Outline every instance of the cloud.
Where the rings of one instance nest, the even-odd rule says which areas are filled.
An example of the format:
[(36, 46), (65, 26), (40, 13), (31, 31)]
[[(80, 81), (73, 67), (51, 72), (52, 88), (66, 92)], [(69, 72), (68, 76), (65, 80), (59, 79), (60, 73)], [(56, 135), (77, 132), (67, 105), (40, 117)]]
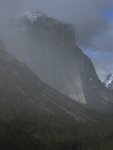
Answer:
[(37, 10), (42, 11), (48, 14), (49, 15), (62, 20), (66, 22), (69, 22), (73, 24), (75, 28), (76, 36), (78, 44), (83, 46), (86, 47), (95, 47), (95, 43), (93, 43), (93, 38), (94, 38), (107, 30), (109, 30), (110, 26), (109, 20), (108, 20), (104, 14), (111, 10), (113, 6), (113, 0), (45, 0), (27, 0), (26, 6), (26, 10)]
[(81, 45), (88, 47), (93, 46), (93, 44), (91, 40), (89, 40), (93, 38), (102, 32), (109, 30), (109, 22), (103, 14), (105, 12), (108, 10), (112, 9), (113, 4), (113, 0), (0, 0), (0, 19), (5, 19), (16, 16), (16, 15), (24, 13), (26, 11), (38, 10), (46, 13), (50, 16), (60, 19), (66, 22), (69, 22), (74, 25), (77, 39), (78, 40), (78, 44)]
[(7, 18), (15, 16), (15, 14), (21, 11), (23, 1), (21, 0), (0, 0), (0, 19), (6, 18), (7, 20)]
[(100, 32), (101, 32), (107, 28), (109, 28), (109, 24), (107, 19), (103, 16), (103, 12), (112, 8), (110, 7), (113, 6), (113, 4), (112, 0), (69, 0), (45, 0), (27, 0), (26, 3), (26, 10), (35, 9), (41, 10), (49, 15), (67, 22), (69, 22), (73, 24), (75, 28), (76, 32), (77, 39), (78, 39), (80, 44), (88, 45), (88, 41), (91, 37)]
[[(112, 63), (113, 59), (113, 0), (0, 0), (0, 35), (1, 35), (5, 34), (3, 28), (7, 25), (9, 24), (9, 19), (19, 16), (23, 15), (26, 12), (37, 10), (38, 10), (45, 13), (50, 16), (72, 24), (74, 25), (77, 43), (82, 49), (83, 47), (84, 53), (87, 49), (91, 49), (85, 53), (90, 56), (96, 67), (97, 73), (98, 73), (100, 77), (107, 72), (111, 71), (113, 67)], [(14, 51), (19, 55), (23, 52), (20, 52)], [(110, 54), (106, 54), (107, 51)]]

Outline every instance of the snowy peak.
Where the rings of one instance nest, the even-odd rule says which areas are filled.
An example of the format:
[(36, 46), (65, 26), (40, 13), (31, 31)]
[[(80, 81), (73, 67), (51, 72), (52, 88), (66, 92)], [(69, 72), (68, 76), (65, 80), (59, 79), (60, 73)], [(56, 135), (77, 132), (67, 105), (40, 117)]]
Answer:
[(111, 73), (107, 75), (105, 81), (104, 82), (106, 87), (112, 89), (113, 89), (113, 73)]

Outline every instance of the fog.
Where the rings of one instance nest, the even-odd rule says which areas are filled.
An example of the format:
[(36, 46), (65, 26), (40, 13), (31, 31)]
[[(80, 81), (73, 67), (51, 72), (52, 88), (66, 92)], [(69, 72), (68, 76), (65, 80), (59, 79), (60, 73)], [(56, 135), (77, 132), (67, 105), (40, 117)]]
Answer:
[(95, 36), (101, 32), (108, 30), (109, 30), (110, 26), (109, 22), (103, 15), (105, 11), (112, 9), (113, 3), (113, 1), (111, 0), (69, 0), (71, 1), (65, 0), (31, 0), (8, 0), (10, 1), (4, 0), (0, 0), (0, 19), (5, 21), (9, 18), (15, 17), (21, 15), (22, 15), (26, 12), (31, 11), (38, 10), (47, 14), (50, 16), (60, 19), (64, 21), (72, 23), (75, 27), (77, 39), (78, 39), (80, 44), (84, 46), (91, 46), (91, 45), (96, 47), (96, 44), (91, 42), (90, 38), (94, 38)]
[[(0, 34), (1, 38), (3, 38), (3, 36), (7, 46), (7, 40), (12, 38), (13, 39), (12, 35), (16, 36), (15, 33), (14, 33), (10, 35), (11, 32), (14, 32), (11, 27), (11, 20), (15, 18), (18, 18), (32, 11), (38, 11), (36, 10), (43, 12), (49, 16), (62, 20), (62, 21), (71, 23), (74, 27), (76, 36), (76, 41), (79, 46), (85, 50), (89, 49), (92, 51), (102, 51), (101, 55), (104, 51), (113, 51), (113, 27), (111, 18), (110, 21), (107, 16), (106, 18), (106, 13), (110, 12), (111, 11), (112, 12), (113, 5), (113, 1), (111, 0), (58, 0), (27, 0), (0, 0)], [(27, 54), (18, 48), (17, 49), (15, 48), (16, 44), (16, 42), (10, 44), (14, 44), (13, 46), (9, 45), (8, 49), (11, 49), (11, 52), (22, 58)], [(94, 59), (95, 64), (101, 64), (101, 61)], [(107, 67), (106, 61), (106, 58), (104, 58), (104, 62)], [(103, 68), (99, 68), (97, 69), (101, 69)], [(18, 37), (17, 40), (18, 42)]]

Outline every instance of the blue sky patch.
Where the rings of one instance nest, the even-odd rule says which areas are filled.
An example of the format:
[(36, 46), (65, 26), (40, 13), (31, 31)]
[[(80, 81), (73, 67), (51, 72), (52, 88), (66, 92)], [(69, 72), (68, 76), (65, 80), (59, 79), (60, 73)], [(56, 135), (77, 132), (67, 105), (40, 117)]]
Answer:
[(106, 17), (106, 19), (111, 20), (109, 21), (113, 20), (113, 10), (108, 10), (103, 13), (104, 17)]

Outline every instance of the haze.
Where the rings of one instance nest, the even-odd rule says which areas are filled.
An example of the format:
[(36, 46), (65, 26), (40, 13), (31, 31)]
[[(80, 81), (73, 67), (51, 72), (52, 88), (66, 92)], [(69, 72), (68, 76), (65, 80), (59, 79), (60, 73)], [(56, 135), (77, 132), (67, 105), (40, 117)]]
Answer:
[[(113, 53), (113, 18), (111, 17), (113, 13), (113, 1), (111, 0), (59, 0), (10, 0), (0, 0), (0, 28), (3, 33), (3, 29), (8, 23), (9, 19), (21, 16), (27, 12), (38, 10), (45, 13), (50, 16), (57, 18), (63, 21), (71, 23), (74, 26), (76, 35), (76, 39), (79, 46), (83, 48), (86, 53), (93, 59), (96, 66), (102, 66), (96, 71), (101, 72), (98, 70), (107, 71), (104, 66), (104, 69), (101, 64), (101, 60), (97, 61), (99, 60), (93, 55), (95, 51), (98, 53), (98, 57), (103, 57), (103, 61), (106, 67), (109, 65), (106, 62), (106, 57), (104, 57), (105, 53), (109, 51), (111, 52), (109, 53)], [(107, 55), (107, 59), (112, 59), (112, 58)], [(89, 50), (94, 52), (89, 54)], [(99, 52), (102, 51), (101, 53)], [(104, 55), (101, 54), (103, 53)]]

